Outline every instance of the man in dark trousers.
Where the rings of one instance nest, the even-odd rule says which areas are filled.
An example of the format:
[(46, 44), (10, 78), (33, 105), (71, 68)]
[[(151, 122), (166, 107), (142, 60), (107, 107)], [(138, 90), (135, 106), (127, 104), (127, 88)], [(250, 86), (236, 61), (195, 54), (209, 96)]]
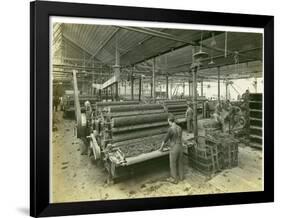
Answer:
[(178, 183), (178, 180), (184, 180), (183, 157), (182, 134), (182, 130), (181, 127), (176, 124), (174, 116), (170, 113), (168, 117), (168, 122), (170, 126), (167, 133), (165, 138), (161, 145), (160, 150), (162, 151), (165, 144), (166, 143), (170, 140), (170, 151), (169, 155), (170, 165), (170, 170), (171, 178), (168, 179), (168, 181), (174, 183)]

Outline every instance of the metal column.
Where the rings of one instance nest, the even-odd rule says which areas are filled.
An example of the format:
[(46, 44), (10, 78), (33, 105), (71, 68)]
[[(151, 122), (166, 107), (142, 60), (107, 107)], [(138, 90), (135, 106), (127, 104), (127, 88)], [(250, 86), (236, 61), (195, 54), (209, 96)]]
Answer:
[(152, 88), (152, 94), (153, 102), (155, 102), (155, 97), (156, 99), (155, 93), (156, 95), (155, 90), (155, 58), (153, 58), (152, 71), (152, 86), (153, 90)]
[(153, 94), (153, 83), (151, 81), (150, 86), (150, 95), (151, 99), (153, 96), (152, 92)]
[(227, 80), (225, 85), (227, 86), (225, 86), (226, 90), (224, 91), (226, 91), (225, 98), (227, 101), (228, 97), (228, 83)]
[(76, 125), (78, 126), (81, 122), (81, 112), (79, 99), (79, 95), (78, 84), (76, 74), (77, 76), (77, 70), (73, 70), (73, 83), (74, 97), (75, 109), (76, 123), (77, 121)]
[(111, 100), (114, 101), (114, 89), (113, 85), (110, 86), (111, 92)]
[(194, 126), (193, 124), (194, 134), (194, 138), (197, 139), (198, 135), (197, 117), (197, 66), (194, 66), (192, 70), (193, 70), (193, 118)]
[(127, 85), (127, 81), (125, 81), (124, 90), (124, 95), (126, 99), (127, 89), (126, 91)]
[(131, 100), (134, 100), (134, 82), (133, 71), (132, 69), (131, 76)]
[(119, 93), (118, 82), (116, 82), (115, 85), (115, 100), (118, 101), (119, 99)]
[(115, 55), (115, 65), (113, 67), (114, 72), (114, 76), (117, 78), (117, 82), (115, 84), (115, 94), (114, 98), (117, 102), (119, 100), (118, 87), (118, 82), (120, 79), (120, 53), (118, 49), (118, 42), (116, 37)]
[(168, 75), (166, 77), (166, 98), (169, 99), (169, 88)]
[(203, 78), (201, 81), (201, 96), (203, 96)]
[(102, 101), (102, 96), (101, 89), (98, 89), (98, 92), (99, 100)]
[(189, 81), (189, 96), (193, 96), (194, 94), (194, 89), (193, 91), (194, 85), (193, 87), (194, 82)]
[(220, 104), (220, 67), (217, 67), (218, 71), (218, 101)]
[(141, 101), (142, 85), (142, 77), (140, 77), (139, 80), (139, 101)]
[(188, 96), (191, 96), (190, 85), (191, 81), (190, 83), (190, 79), (188, 82)]

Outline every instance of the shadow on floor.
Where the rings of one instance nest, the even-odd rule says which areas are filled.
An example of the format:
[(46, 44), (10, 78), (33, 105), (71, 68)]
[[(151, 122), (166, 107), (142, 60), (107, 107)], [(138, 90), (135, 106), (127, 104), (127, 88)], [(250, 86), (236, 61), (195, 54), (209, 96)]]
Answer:
[(18, 210), (16, 211), (19, 211), (21, 214), (29, 216), (29, 208), (21, 207), (16, 209)]

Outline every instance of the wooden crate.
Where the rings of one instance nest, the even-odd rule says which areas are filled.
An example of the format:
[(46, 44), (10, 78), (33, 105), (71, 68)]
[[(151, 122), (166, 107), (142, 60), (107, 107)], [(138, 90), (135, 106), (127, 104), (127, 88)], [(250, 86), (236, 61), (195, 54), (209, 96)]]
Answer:
[(222, 170), (232, 168), (238, 166), (238, 145), (237, 141), (230, 138), (226, 139), (216, 140), (212, 137), (205, 137), (199, 136), (197, 142), (194, 146), (190, 147), (188, 153), (190, 166), (198, 170), (206, 175), (210, 175)]
[(198, 144), (195, 144), (195, 146), (189, 148), (188, 154), (190, 166), (198, 170), (204, 174), (206, 175), (210, 175), (215, 173), (221, 169), (220, 164), (218, 149), (216, 144), (210, 143), (204, 139), (203, 140), (200, 136), (200, 140), (198, 140)]

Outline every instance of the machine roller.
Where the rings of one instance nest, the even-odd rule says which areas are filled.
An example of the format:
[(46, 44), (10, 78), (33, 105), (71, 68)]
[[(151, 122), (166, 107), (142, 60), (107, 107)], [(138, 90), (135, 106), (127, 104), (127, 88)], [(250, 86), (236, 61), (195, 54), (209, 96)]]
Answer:
[[(168, 121), (167, 123), (168, 114), (162, 105), (156, 104), (140, 104), (138, 105), (114, 105), (106, 107), (104, 111), (101, 113), (100, 126), (100, 131), (97, 131), (89, 137), (92, 151), (92, 156), (96, 161), (101, 160), (106, 169), (110, 178), (115, 179), (129, 172), (134, 167), (152, 160), (166, 156), (169, 152), (167, 146), (165, 151), (158, 151), (168, 129)], [(120, 115), (121, 112), (125, 116), (115, 116), (116, 114)], [(137, 112), (133, 115), (129, 114), (132, 112)], [(128, 112), (128, 116), (124, 114)]]

